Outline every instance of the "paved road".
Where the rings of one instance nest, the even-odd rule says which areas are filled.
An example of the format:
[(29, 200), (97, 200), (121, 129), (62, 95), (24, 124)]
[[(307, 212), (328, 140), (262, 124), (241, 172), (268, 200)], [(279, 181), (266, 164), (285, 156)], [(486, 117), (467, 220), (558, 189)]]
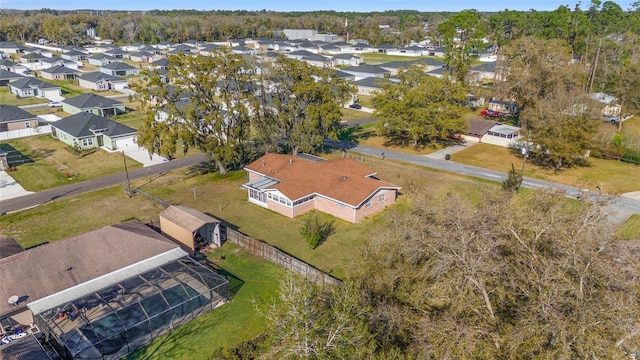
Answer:
[[(118, 174), (108, 176), (96, 179), (79, 182), (64, 186), (31, 194), (23, 196), (0, 201), (0, 213), (8, 213), (40, 205), (56, 199), (79, 194), (104, 188), (124, 183), (127, 175), (123, 172)], [(132, 180), (146, 177), (181, 168), (193, 166), (198, 164), (204, 160), (204, 155), (197, 155), (143, 168), (136, 169), (129, 171), (129, 178)]]
[[(408, 163), (459, 174), (465, 175), (478, 178), (501, 182), (506, 178), (507, 174), (502, 172), (466, 165), (444, 160), (431, 158), (427, 156), (413, 155), (399, 152), (387, 149), (382, 149), (364, 145), (359, 145), (349, 149), (351, 151), (375, 157), (381, 157), (383, 151), (385, 159)], [(584, 189), (546, 181), (524, 177), (522, 187), (533, 189), (557, 189), (565, 192), (567, 196), (575, 198), (580, 194), (584, 194)], [(620, 197), (609, 205), (610, 210), (618, 214), (623, 221), (630, 215), (636, 213), (640, 213), (640, 200), (622, 197)], [(589, 191), (588, 196), (593, 198), (597, 195), (597, 191)]]

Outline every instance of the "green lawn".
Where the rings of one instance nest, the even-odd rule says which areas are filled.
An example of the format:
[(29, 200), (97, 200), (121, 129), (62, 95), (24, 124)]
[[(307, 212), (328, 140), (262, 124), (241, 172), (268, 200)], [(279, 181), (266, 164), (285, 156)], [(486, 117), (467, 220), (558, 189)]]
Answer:
[[(601, 182), (604, 186), (604, 191), (610, 194), (618, 194), (635, 191), (640, 191), (640, 166), (624, 163), (618, 161), (589, 158), (590, 167), (576, 167), (563, 170), (557, 173), (552, 170), (539, 167), (527, 162), (525, 169), (525, 176), (584, 188), (594, 189)], [(510, 169), (512, 163), (519, 169), (522, 165), (523, 160), (521, 155), (515, 153), (507, 148), (485, 144), (478, 144), (452, 155), (452, 161), (465, 164), (506, 172)]]
[(407, 62), (422, 58), (422, 57), (401, 56), (397, 55), (389, 55), (382, 53), (363, 53), (358, 55), (363, 58), (364, 62), (368, 64), (377, 64), (389, 62), (394, 61), (407, 61)]
[(347, 108), (343, 108), (341, 109), (342, 117), (342, 121), (350, 121), (358, 119), (369, 118), (373, 116), (373, 114), (358, 110)]
[(616, 232), (616, 238), (623, 240), (640, 240), (640, 214), (633, 214)]
[[(257, 313), (253, 303), (254, 299), (264, 302), (270, 301), (277, 296), (278, 280), (284, 275), (284, 269), (264, 260), (254, 257), (231, 243), (228, 242), (211, 254), (208, 258), (226, 273), (230, 273), (230, 288), (235, 288), (237, 292), (231, 302), (213, 310), (165, 335), (152, 342), (149, 346), (145, 347), (125, 358), (142, 360), (163, 359), (205, 360), (210, 358), (215, 349), (233, 347), (244, 341), (254, 338), (266, 329), (265, 321)], [(222, 255), (226, 260), (220, 260)]]
[[(105, 176), (124, 171), (122, 156), (119, 152), (109, 153), (103, 150), (97, 149), (86, 155), (79, 155), (74, 153), (73, 149), (50, 135), (31, 136), (33, 137), (16, 139), (0, 142), (1, 145), (7, 144), (34, 162), (19, 164), (11, 163), (11, 158), (9, 161), (11, 165), (16, 165), (18, 170), (8, 173), (28, 191), (39, 191), (68, 184), (74, 181), (81, 181)], [(129, 169), (140, 168), (141, 164), (132, 160), (128, 162)], [(66, 173), (72, 175), (67, 179)]]
[(80, 95), (84, 93), (89, 93), (93, 91), (79, 86), (77, 80), (43, 80), (48, 82), (57, 86), (61, 87), (64, 98), (74, 97)]
[(9, 93), (9, 89), (6, 85), (5, 87), (0, 87), (0, 104), (18, 106), (31, 105), (36, 104), (47, 103), (49, 100), (45, 98), (32, 97), (20, 98), (13, 94)]
[(359, 104), (360, 104), (364, 107), (370, 108), (374, 108), (372, 101), (372, 96), (370, 95), (366, 95), (358, 94), (357, 96), (357, 100)]

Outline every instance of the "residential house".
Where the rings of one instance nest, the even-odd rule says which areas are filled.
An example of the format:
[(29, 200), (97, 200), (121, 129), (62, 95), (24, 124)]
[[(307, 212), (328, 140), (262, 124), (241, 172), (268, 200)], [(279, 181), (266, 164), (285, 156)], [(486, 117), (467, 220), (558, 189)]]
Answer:
[(5, 86), (9, 83), (15, 80), (22, 79), (20, 78), (25, 78), (25, 76), (20, 74), (0, 69), (0, 86)]
[(123, 62), (121, 58), (119, 59), (104, 53), (100, 53), (94, 55), (87, 58), (87, 62), (92, 65), (94, 65), (100, 67), (116, 61), (121, 62)]
[(137, 51), (139, 52), (135, 52), (130, 55), (130, 60), (136, 62), (140, 62), (149, 63), (157, 60), (162, 58), (162, 56), (157, 54), (144, 51)]
[(407, 56), (420, 56), (427, 55), (428, 53), (427, 49), (421, 46), (416, 45), (412, 45), (402, 48), (400, 48), (395, 51), (388, 51), (387, 53), (394, 55)]
[(42, 60), (48, 58), (38, 53), (29, 53), (31, 54), (26, 54), (22, 56), (19, 60), (20, 62), (25, 64), (36, 63), (40, 63)]
[(412, 64), (419, 65), (417, 66), (422, 66), (426, 72), (427, 72), (441, 68), (446, 67), (446, 63), (443, 62), (438, 60), (426, 58), (422, 58), (424, 59), (420, 59), (412, 61)]
[(315, 157), (308, 157), (274, 154), (266, 154), (244, 168), (248, 173), (249, 181), (242, 186), (247, 189), (249, 202), (269, 209), (291, 218), (315, 209), (353, 223), (359, 223), (366, 217), (374, 214), (395, 203), (400, 187), (375, 179), (375, 172), (353, 158), (344, 158), (325, 160)]
[(357, 87), (357, 93), (361, 95), (371, 95), (373, 92), (381, 89), (381, 83), (391, 80), (385, 78), (371, 77), (363, 78), (357, 80), (353, 82)]
[(518, 127), (514, 126), (498, 123), (490, 128), (487, 132), (482, 138), (482, 142), (489, 144), (506, 147), (511, 147), (521, 139), (520, 130), (522, 130)]
[(52, 136), (70, 146), (82, 149), (89, 149), (103, 146), (111, 150), (117, 150), (125, 148), (129, 146), (136, 146), (137, 131), (134, 129), (109, 119), (105, 117), (86, 112), (81, 112), (59, 120), (51, 124), (51, 128)]
[[(353, 81), (355, 80), (355, 76), (351, 74), (346, 73), (340, 70), (336, 70), (335, 72), (337, 77), (340, 79), (348, 80), (349, 81)], [(376, 78), (369, 78), (372, 79), (378, 79)]]
[(11, 93), (17, 96), (22, 97), (58, 98), (62, 95), (62, 89), (58, 86), (54, 85), (32, 77), (26, 77), (10, 82), (8, 85)]
[[(176, 244), (152, 228), (135, 220), (130, 220), (31, 248), (0, 259), (0, 295), (15, 294), (17, 301), (12, 303), (5, 301), (0, 302), (0, 323), (15, 325), (37, 333), (57, 352), (56, 359), (120, 359), (158, 337), (228, 301), (229, 295), (228, 281), (210, 269), (198, 263)], [(27, 360), (51, 359), (34, 336), (28, 335), (1, 346), (4, 358)]]
[(77, 77), (78, 82), (79, 86), (90, 89), (98, 91), (119, 90), (123, 89), (128, 88), (128, 81), (125, 79), (100, 72), (93, 72), (89, 73), (84, 73), (80, 76)]
[(220, 50), (220, 46), (213, 44), (207, 44), (199, 49), (198, 52), (201, 55), (206, 56), (210, 56)]
[(129, 52), (128, 52), (116, 47), (108, 50), (103, 53), (107, 55), (120, 59), (128, 59), (130, 56)]
[(354, 53), (365, 53), (374, 52), (374, 48), (369, 45), (370, 44), (364, 43), (357, 43), (352, 45), (348, 48), (343, 48), (343, 52)]
[(78, 51), (76, 50), (70, 50), (62, 53), (61, 56), (64, 60), (65, 59), (73, 61), (81, 62), (87, 59), (89, 55), (87, 53)]
[(600, 92), (588, 94), (590, 98), (598, 103), (601, 107), (601, 114), (605, 116), (611, 116), (615, 117), (620, 118), (622, 110), (622, 108), (618, 101), (616, 97)]
[(38, 125), (38, 120), (37, 116), (33, 115), (26, 111), (18, 107), (9, 105), (0, 105), (0, 132), (32, 128), (36, 128)]
[(0, 61), (0, 70), (3, 70), (12, 72), (20, 74), (24, 74), (28, 72), (29, 70), (25, 65), (13, 62), (13, 61), (7, 59), (3, 59), (1, 60)]
[(446, 51), (446, 47), (442, 46), (438, 46), (440, 47), (435, 47), (429, 51), (428, 55), (431, 56), (438, 57), (442, 58), (445, 57)]
[(363, 58), (353, 54), (337, 54), (332, 57), (331, 60), (333, 66), (356, 66), (361, 65), (363, 62)]
[(501, 114), (507, 115), (511, 115), (515, 114), (519, 112), (519, 108), (517, 103), (512, 101), (498, 100), (490, 100), (488, 104), (488, 109), (495, 112), (499, 112)]
[(41, 69), (47, 68), (55, 66), (59, 66), (59, 65), (74, 69), (79, 69), (79, 68), (82, 63), (80, 62), (70, 60), (61, 58), (56, 56), (54, 56), (50, 58), (45, 58), (41, 60)]
[(46, 57), (50, 57), (53, 56), (53, 52), (51, 50), (40, 48), (26, 48), (24, 49), (24, 53), (25, 55), (32, 54), (38, 54)]
[(501, 80), (496, 71), (496, 62), (486, 62), (484, 63), (473, 67), (469, 69), (468, 74), (468, 78), (471, 83), (481, 83), (489, 81)]
[(62, 102), (64, 111), (70, 114), (76, 114), (82, 112), (92, 113), (93, 114), (103, 116), (112, 116), (125, 113), (126, 109), (124, 103), (115, 100), (91, 93), (92, 94), (85, 94), (63, 100)]
[(318, 45), (318, 53), (321, 54), (340, 54), (342, 53), (341, 48), (331, 43), (328, 44)]
[(4, 42), (0, 42), (0, 51), (11, 54), (14, 53), (23, 53), (25, 49), (26, 48), (22, 45), (15, 42), (10, 42), (6, 41)]
[(349, 67), (341, 70), (345, 72), (354, 75), (356, 81), (364, 78), (371, 77), (376, 77), (380, 78), (389, 77), (391, 73), (390, 71), (382, 68), (378, 66), (374, 65), (361, 64), (361, 65)]
[(184, 250), (193, 256), (211, 246), (222, 246), (222, 239), (221, 222), (211, 216), (189, 207), (180, 205), (172, 205), (163, 210), (159, 215), (160, 228), (163, 234), (176, 242)]
[(176, 55), (180, 54), (189, 55), (196, 55), (199, 51), (195, 48), (190, 46), (184, 45), (177, 45), (167, 52), (168, 55)]
[(169, 66), (169, 60), (166, 58), (162, 58), (152, 62), (149, 66), (149, 68), (158, 69), (163, 69), (167, 70)]
[(285, 53), (285, 56), (292, 59), (301, 60), (305, 57), (310, 56), (316, 55), (316, 54), (307, 50), (298, 50), (294, 51)]
[(463, 139), (468, 142), (481, 143), (482, 139), (491, 128), (497, 124), (500, 124), (497, 122), (492, 120), (476, 118), (468, 118), (467, 121), (467, 130), (465, 134), (462, 134)]
[(137, 43), (139, 44), (129, 44), (121, 46), (121, 49), (128, 52), (135, 52), (140, 51), (144, 48), (148, 46), (143, 44)]
[(329, 59), (325, 57), (320, 55), (312, 54), (313, 55), (303, 57), (301, 60), (313, 66), (317, 67), (321, 67), (321, 68), (329, 66), (331, 64)]
[(391, 76), (395, 76), (399, 74), (402, 68), (403, 72), (404, 71), (408, 69), (413, 63), (412, 62), (400, 61), (391, 61), (393, 62), (389, 62), (378, 65), (381, 68), (389, 71)]
[(40, 73), (42, 78), (52, 80), (71, 80), (75, 79), (78, 74), (82, 73), (78, 70), (74, 69), (63, 66), (56, 66), (45, 69), (42, 69)]
[(112, 62), (114, 63), (107, 64), (101, 67), (100, 68), (100, 72), (114, 76), (120, 76), (139, 75), (140, 69), (125, 63), (121, 62)]
[(373, 52), (382, 53), (396, 52), (397, 48), (395, 45), (387, 44), (382, 44), (372, 48), (373, 50)]

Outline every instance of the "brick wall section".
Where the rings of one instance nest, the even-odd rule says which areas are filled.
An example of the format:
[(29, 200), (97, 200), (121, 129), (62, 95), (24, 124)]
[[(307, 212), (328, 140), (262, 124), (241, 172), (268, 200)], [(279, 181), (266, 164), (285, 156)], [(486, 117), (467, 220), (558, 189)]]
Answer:
[(270, 261), (275, 264), (283, 267), (318, 284), (325, 285), (332, 285), (336, 286), (341, 284), (341, 281), (302, 261), (261, 240), (255, 239), (245, 235), (237, 231), (227, 228), (226, 231), (226, 239), (231, 242), (236, 244), (240, 247), (252, 254)]
[(294, 217), (301, 215), (305, 213), (314, 209), (315, 209), (315, 199), (301, 204), (294, 207), (293, 212)]
[(291, 208), (285, 205), (267, 198), (267, 200), (266, 198), (267, 208), (288, 217), (292, 218), (293, 216), (293, 212)]
[(354, 222), (354, 208), (344, 205), (341, 206), (340, 204), (332, 200), (319, 196), (315, 197), (315, 208), (320, 211), (330, 214), (336, 217), (352, 223)]
[[(367, 208), (366, 205), (366, 200), (356, 211), (356, 222), (360, 222), (366, 217), (381, 211), (386, 207), (394, 204), (396, 200), (396, 191), (394, 190), (380, 189), (372, 196), (367, 200), (371, 200), (371, 206)], [(379, 201), (379, 197), (384, 194), (384, 200), (381, 202)]]

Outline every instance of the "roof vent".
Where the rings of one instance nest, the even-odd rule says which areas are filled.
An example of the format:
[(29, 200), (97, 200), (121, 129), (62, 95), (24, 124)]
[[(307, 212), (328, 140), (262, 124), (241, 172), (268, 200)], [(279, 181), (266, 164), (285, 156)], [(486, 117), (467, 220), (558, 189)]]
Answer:
[(289, 164), (292, 164), (293, 163), (293, 159), (289, 159)]
[(264, 160), (262, 160), (262, 167), (265, 167), (266, 165), (266, 161)]
[(342, 180), (346, 180), (347, 178), (346, 174), (345, 176), (344, 174), (342, 177)]

